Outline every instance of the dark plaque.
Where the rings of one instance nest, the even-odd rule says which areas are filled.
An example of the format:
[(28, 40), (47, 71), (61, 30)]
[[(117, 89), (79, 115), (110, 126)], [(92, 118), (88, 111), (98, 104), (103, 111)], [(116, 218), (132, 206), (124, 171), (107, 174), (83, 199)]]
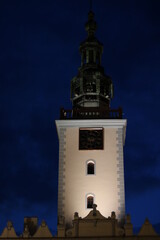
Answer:
[(103, 129), (101, 128), (80, 128), (79, 131), (79, 150), (102, 150), (103, 148)]

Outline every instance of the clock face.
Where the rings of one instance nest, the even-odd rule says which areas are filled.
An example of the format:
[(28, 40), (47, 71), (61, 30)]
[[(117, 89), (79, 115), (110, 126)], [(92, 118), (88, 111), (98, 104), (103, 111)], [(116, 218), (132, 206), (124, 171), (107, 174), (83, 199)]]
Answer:
[(79, 131), (79, 150), (102, 150), (103, 148), (103, 129), (101, 128), (80, 128)]

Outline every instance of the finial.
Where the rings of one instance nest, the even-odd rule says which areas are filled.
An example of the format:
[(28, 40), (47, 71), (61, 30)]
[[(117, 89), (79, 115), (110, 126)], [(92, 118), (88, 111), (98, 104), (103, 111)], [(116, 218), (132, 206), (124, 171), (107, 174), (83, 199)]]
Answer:
[(78, 219), (79, 217), (79, 216), (78, 212), (75, 212), (74, 215), (74, 219)]
[(11, 221), (8, 221), (7, 224), (7, 228), (10, 230), (11, 229), (13, 225)]
[(112, 211), (111, 214), (111, 219), (116, 219), (116, 215), (114, 211)]
[[(96, 23), (94, 19), (94, 14), (90, 8), (90, 10), (88, 14), (88, 20), (86, 24), (85, 23), (85, 28), (88, 33), (88, 37), (94, 38), (94, 34), (96, 30)], [(91, 9), (92, 5), (92, 3), (90, 7)]]
[(41, 225), (42, 227), (46, 227), (46, 224), (45, 220), (42, 220)]
[(96, 216), (97, 208), (96, 210), (97, 206), (96, 204), (93, 204), (93, 216)]

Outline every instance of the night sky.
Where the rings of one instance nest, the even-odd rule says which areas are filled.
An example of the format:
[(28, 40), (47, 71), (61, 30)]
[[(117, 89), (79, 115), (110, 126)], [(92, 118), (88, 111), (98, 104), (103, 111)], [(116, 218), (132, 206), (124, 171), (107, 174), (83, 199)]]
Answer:
[[(70, 81), (77, 73), (80, 64), (79, 45), (87, 36), (84, 27), (89, 9), (89, 0), (0, 0), (0, 6), (0, 135), (0, 233), (6, 225), (7, 220), (12, 220), (17, 232), (22, 232), (24, 216), (38, 216), (39, 220), (45, 219), (52, 232), (56, 232), (57, 212), (58, 156), (58, 139), (55, 124), (55, 119), (59, 119), (59, 107), (71, 108), (70, 95)], [(159, 139), (160, 133), (160, 28), (160, 0), (93, 0), (93, 9), (98, 26), (96, 36), (104, 45), (104, 51), (102, 61), (106, 73), (112, 77), (114, 88), (114, 98), (111, 104), (113, 108), (123, 107), (124, 116), (127, 120), (127, 131), (125, 149), (125, 176), (126, 198), (126, 213), (131, 213), (133, 226), (141, 226), (147, 216), (153, 224), (160, 223), (160, 143)]]

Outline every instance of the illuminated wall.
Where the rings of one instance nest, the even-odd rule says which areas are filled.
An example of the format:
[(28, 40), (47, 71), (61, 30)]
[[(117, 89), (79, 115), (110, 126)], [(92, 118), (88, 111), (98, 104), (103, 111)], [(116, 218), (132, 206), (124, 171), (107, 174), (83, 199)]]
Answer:
[[(124, 187), (124, 178), (123, 155), (123, 147), (125, 140), (126, 124), (126, 120), (58, 120), (56, 122), (59, 139), (59, 172), (58, 205), (58, 216), (64, 216), (67, 224), (72, 222), (74, 212), (78, 212), (80, 217), (85, 217), (91, 209), (87, 209), (87, 205), (86, 201), (87, 195), (94, 195), (94, 202), (98, 205), (97, 209), (106, 217), (110, 216), (111, 211), (115, 211), (118, 219), (120, 220), (124, 218), (125, 210)], [(104, 150), (79, 150), (79, 127), (87, 128), (102, 127), (104, 132)], [(95, 175), (87, 175), (87, 171), (86, 169), (88, 160), (93, 160), (95, 163)]]

